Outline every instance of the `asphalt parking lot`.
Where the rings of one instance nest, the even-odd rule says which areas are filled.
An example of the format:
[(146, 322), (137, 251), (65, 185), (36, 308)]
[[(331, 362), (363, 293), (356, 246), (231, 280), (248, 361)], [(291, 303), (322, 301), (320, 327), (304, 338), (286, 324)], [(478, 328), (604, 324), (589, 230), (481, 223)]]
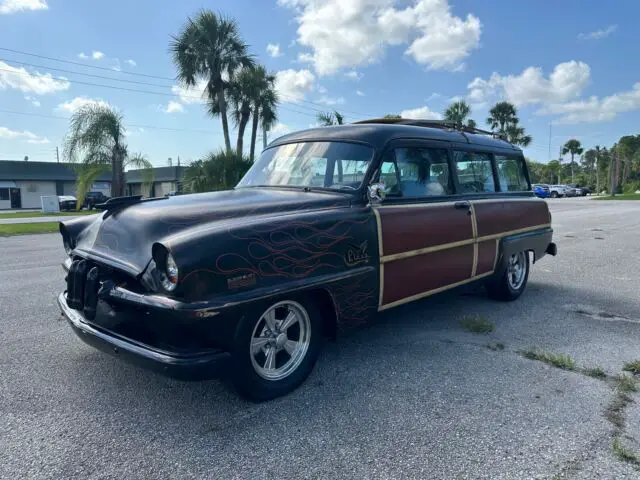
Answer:
[[(640, 359), (640, 202), (599, 202), (581, 198), (550, 200), (559, 255), (542, 259), (532, 270), (527, 291), (518, 301), (506, 304), (489, 301), (480, 290), (465, 289), (389, 310), (372, 320), (371, 324), (328, 344), (311, 378), (292, 395), (258, 405), (240, 400), (224, 377), (196, 383), (177, 382), (127, 365), (81, 343), (60, 318), (54, 299), (64, 286), (60, 264), (65, 255), (58, 234), (0, 238), (0, 478), (113, 479), (150, 478), (383, 478), (504, 479), (553, 478), (640, 478), (638, 468), (615, 457), (612, 448), (613, 426), (603, 415), (615, 394), (612, 383), (523, 358), (518, 351), (531, 347), (571, 355), (581, 367), (602, 367), (610, 377), (618, 374), (626, 361)], [(640, 452), (640, 394), (635, 394), (636, 402), (627, 406), (621, 437), (626, 448)], [(497, 326), (491, 334), (468, 333), (459, 326), (463, 315), (480, 314)], [(489, 350), (489, 341), (504, 343), (504, 350)]]

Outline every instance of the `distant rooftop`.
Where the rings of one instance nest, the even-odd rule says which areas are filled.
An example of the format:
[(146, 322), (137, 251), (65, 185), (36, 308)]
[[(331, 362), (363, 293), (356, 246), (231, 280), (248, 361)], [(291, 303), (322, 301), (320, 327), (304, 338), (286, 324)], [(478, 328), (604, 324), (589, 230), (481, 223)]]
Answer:
[[(5, 181), (76, 181), (76, 176), (73, 164), (48, 162), (22, 161), (0, 160), (0, 180)], [(180, 181), (186, 167), (182, 166), (173, 166), (171, 167), (154, 167), (154, 182)], [(142, 183), (142, 174), (141, 170), (128, 170), (125, 174), (126, 183)], [(106, 172), (98, 177), (95, 181), (111, 181), (111, 172)]]

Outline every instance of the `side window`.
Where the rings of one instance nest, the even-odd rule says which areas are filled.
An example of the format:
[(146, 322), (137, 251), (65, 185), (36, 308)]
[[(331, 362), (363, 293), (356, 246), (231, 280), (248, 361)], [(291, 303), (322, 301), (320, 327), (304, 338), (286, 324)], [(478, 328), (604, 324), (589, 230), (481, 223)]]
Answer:
[(454, 158), (460, 191), (459, 193), (471, 193), (494, 192), (496, 191), (493, 177), (491, 155), (484, 153), (461, 151), (454, 151)]
[(447, 195), (452, 194), (452, 185), (446, 149), (409, 147), (410, 148), (399, 148), (394, 151), (397, 168), (399, 172), (399, 183), (393, 192), (403, 197), (418, 197)]
[(0, 188), (0, 201), (5, 201), (10, 200), (9, 189), (7, 188)]
[(529, 187), (524, 170), (525, 166), (523, 157), (511, 156), (495, 155), (498, 172), (498, 176), (500, 185), (500, 190), (504, 192), (519, 191), (525, 191), (529, 190)]

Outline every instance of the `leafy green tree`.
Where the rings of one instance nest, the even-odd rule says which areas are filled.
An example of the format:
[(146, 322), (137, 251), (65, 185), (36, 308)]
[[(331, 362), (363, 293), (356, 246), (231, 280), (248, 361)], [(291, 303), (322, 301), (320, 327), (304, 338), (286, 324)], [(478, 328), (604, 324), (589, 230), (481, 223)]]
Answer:
[(506, 132), (507, 140), (511, 143), (515, 145), (519, 145), (525, 147), (529, 145), (532, 140), (532, 136), (525, 133), (525, 129), (523, 127), (519, 127), (517, 120), (513, 123), (509, 124), (506, 128)]
[(203, 158), (196, 161), (189, 165), (185, 170), (182, 186), (185, 191), (192, 193), (232, 189), (239, 182), (253, 163), (247, 158), (239, 155), (235, 152), (231, 151), (220, 151), (207, 153)]
[(322, 112), (318, 113), (317, 118), (318, 122), (323, 126), (343, 125), (344, 121), (344, 117), (337, 111), (331, 112)]
[(581, 145), (579, 141), (575, 139), (569, 139), (564, 145), (562, 149), (562, 155), (570, 154), (571, 158), (570, 167), (571, 165), (571, 176), (572, 182), (573, 184), (575, 179), (574, 176), (574, 167), (575, 163), (574, 159), (575, 155), (581, 155), (584, 150)]
[(580, 182), (581, 185), (586, 184), (592, 187), (595, 185), (594, 181), (594, 177), (596, 173), (596, 165), (598, 154), (595, 148), (594, 149), (590, 149), (585, 152), (580, 160), (585, 171), (585, 175), (586, 181)]
[(395, 114), (387, 114), (382, 118), (389, 119), (400, 119), (402, 118), (401, 115)]
[(547, 165), (547, 167), (549, 174), (549, 183), (554, 184), (559, 184), (560, 180), (561, 164), (559, 160), (550, 160)]
[(458, 101), (453, 103), (445, 110), (444, 115), (444, 119), (448, 121), (452, 122), (461, 127), (464, 125), (466, 120), (466, 126), (473, 128), (477, 127), (476, 126), (476, 122), (468, 118), (471, 113), (471, 109), (469, 105), (464, 101)]
[(76, 192), (78, 208), (82, 205), (87, 192), (97, 177), (106, 172), (110, 171), (112, 175), (111, 186), (111, 197), (117, 197), (125, 195), (124, 172), (126, 167), (131, 166), (144, 169), (143, 174), (144, 183), (148, 184), (152, 182), (153, 172), (151, 163), (143, 156), (139, 154), (130, 156), (126, 142), (126, 130), (123, 123), (123, 116), (112, 107), (98, 104), (88, 104), (75, 111), (70, 120), (70, 127), (65, 140), (63, 155), (69, 162), (74, 163), (78, 173), (77, 188)]
[(622, 169), (620, 181), (622, 185), (626, 184), (630, 178), (636, 178), (636, 173), (640, 173), (640, 135), (628, 135), (620, 138), (618, 142), (618, 150), (622, 164)]
[(248, 46), (241, 38), (236, 21), (219, 15), (209, 10), (202, 10), (194, 19), (189, 18), (177, 36), (173, 36), (170, 47), (174, 63), (178, 70), (177, 78), (184, 85), (194, 87), (201, 78), (206, 81), (206, 95), (210, 103), (217, 103), (219, 107), (215, 110), (209, 109), (209, 113), (221, 116), (226, 150), (231, 150), (227, 112), (227, 105), (225, 92), (229, 87), (229, 83), (233, 78), (234, 74), (242, 67), (251, 67), (254, 63), (252, 57), (248, 53)]

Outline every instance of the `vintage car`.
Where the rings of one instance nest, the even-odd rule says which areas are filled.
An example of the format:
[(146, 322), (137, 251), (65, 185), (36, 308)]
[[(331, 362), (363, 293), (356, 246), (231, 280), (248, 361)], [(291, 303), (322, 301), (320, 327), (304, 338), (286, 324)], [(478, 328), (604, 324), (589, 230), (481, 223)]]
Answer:
[(231, 353), (232, 378), (242, 396), (263, 401), (290, 392), (309, 376), (325, 339), (350, 326), (363, 323), (375, 313), (466, 284), (481, 281), (492, 298), (505, 301), (517, 299), (526, 287), (531, 262), (556, 253), (547, 203), (533, 196), (522, 150), (490, 135), (443, 122), (399, 120), (373, 120), (350, 125), (312, 129), (284, 136), (272, 142), (233, 190), (144, 200), (137, 196), (109, 199), (102, 214), (61, 222), (60, 229), (66, 253), (66, 291), (58, 296), (59, 306), (76, 334), (86, 343), (145, 367), (179, 377), (196, 377), (212, 368), (223, 354)]

